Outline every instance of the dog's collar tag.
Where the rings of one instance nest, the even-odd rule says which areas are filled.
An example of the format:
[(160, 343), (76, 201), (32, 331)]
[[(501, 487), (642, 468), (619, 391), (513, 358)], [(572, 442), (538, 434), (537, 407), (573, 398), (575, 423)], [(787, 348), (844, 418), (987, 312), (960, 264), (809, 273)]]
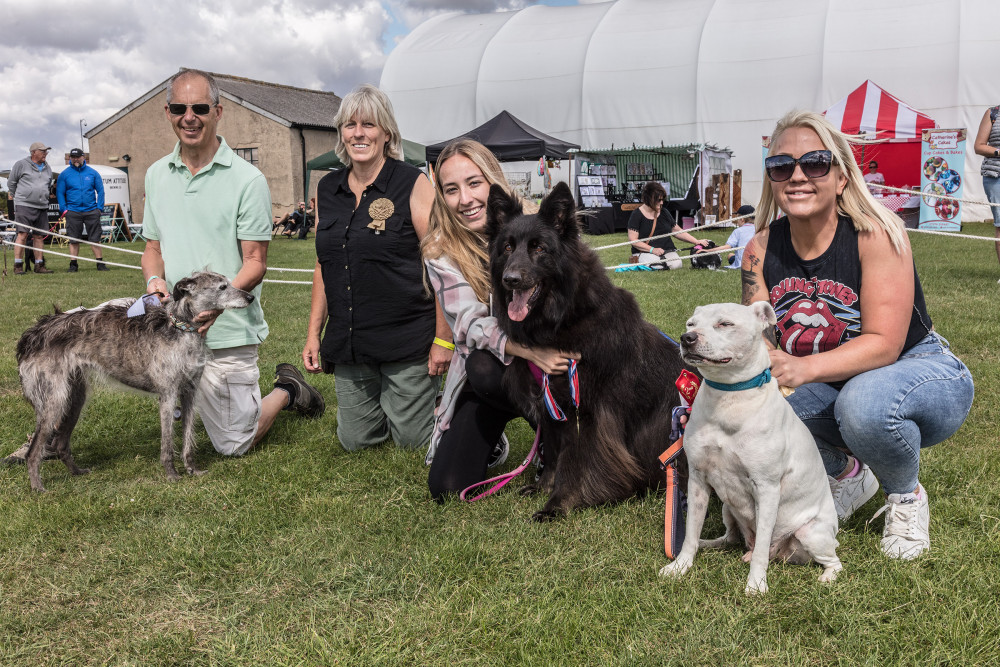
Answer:
[(724, 391), (739, 391), (754, 388), (758, 388), (763, 386), (771, 381), (772, 376), (769, 367), (759, 374), (748, 380), (738, 383), (730, 384), (715, 382), (705, 378), (705, 383), (712, 388)]
[(127, 317), (131, 318), (143, 315), (146, 313), (146, 307), (160, 307), (162, 304), (156, 294), (144, 294), (133, 303), (127, 311)]

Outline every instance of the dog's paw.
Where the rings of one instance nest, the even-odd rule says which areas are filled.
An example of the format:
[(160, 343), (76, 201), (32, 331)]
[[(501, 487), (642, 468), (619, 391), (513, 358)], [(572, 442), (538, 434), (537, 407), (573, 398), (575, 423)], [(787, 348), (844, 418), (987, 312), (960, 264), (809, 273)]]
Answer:
[(86, 475), (91, 473), (91, 468), (75, 468), (72, 472), (73, 475)]
[(530, 483), (523, 486), (518, 490), (518, 494), (522, 496), (532, 496), (538, 494), (540, 491), (540, 487), (534, 483)]
[(694, 561), (680, 556), (669, 564), (660, 569), (658, 574), (662, 577), (679, 577), (686, 573), (691, 567)]
[(841, 564), (839, 562), (834, 565), (825, 567), (823, 572), (819, 577), (819, 581), (823, 583), (830, 583), (836, 580), (839, 571), (843, 569)]
[(183, 478), (175, 471), (167, 471), (166, 475), (169, 481), (174, 482), (180, 481)]
[(766, 594), (768, 592), (768, 588), (766, 578), (764, 578), (756, 581), (748, 580), (745, 590), (745, 594), (749, 596), (762, 595)]
[(187, 473), (193, 476), (200, 476), (206, 474), (207, 471), (205, 470), (193, 467), (186, 467)]
[(565, 512), (560, 509), (542, 509), (532, 515), (531, 520), (540, 523), (558, 520), (565, 516)]

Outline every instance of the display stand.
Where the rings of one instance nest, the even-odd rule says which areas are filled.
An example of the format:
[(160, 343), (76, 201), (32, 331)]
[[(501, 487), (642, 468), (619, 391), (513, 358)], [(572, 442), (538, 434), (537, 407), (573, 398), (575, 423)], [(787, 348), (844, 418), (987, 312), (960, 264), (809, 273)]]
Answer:
[(132, 233), (128, 226), (122, 209), (119, 203), (108, 204), (104, 207), (101, 218), (102, 232), (102, 241), (107, 235), (107, 242), (115, 242), (124, 240), (130, 242), (134, 241)]

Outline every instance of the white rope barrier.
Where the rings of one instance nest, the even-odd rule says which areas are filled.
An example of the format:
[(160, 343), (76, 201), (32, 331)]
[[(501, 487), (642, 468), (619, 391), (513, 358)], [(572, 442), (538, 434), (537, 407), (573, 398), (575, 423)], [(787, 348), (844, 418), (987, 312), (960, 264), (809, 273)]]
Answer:
[[(94, 258), (79, 256), (75, 257), (69, 254), (47, 249), (39, 251), (43, 254), (48, 254), (65, 257), (75, 260), (80, 260), (90, 262), (100, 262), (107, 265), (142, 271), (140, 266), (117, 263), (103, 258), (99, 260)], [(100, 247), (104, 249), (116, 250), (133, 254), (143, 255), (143, 252), (81, 240), (80, 243)], [(268, 283), (287, 284), (312, 285), (312, 281), (293, 281), (264, 278), (262, 282)], [(14, 241), (0, 240), (0, 245), (18, 247), (26, 249), (37, 250), (32, 246), (18, 243)], [(314, 273), (314, 269), (304, 269), (269, 267), (267, 271), (288, 271)], [(72, 238), (53, 232), (49, 232), (49, 235), (66, 238)]]
[[(687, 229), (683, 229), (677, 232), (672, 232), (653, 236), (642, 239), (631, 240), (620, 243), (613, 244), (592, 248), (597, 251), (633, 245), (634, 243), (645, 242), (652, 240), (676, 236), (683, 233), (688, 233), (705, 229), (714, 228), (720, 226), (720, 222), (698, 226)], [(722, 222), (733, 222), (752, 217), (756, 214), (749, 214), (741, 216), (734, 217)]]
[(980, 205), (990, 207), (1000, 207), (1000, 203), (993, 203), (986, 201), (981, 201), (959, 198), (945, 194), (928, 193), (916, 190), (900, 188), (878, 184), (870, 184), (868, 186), (888, 191), (919, 197), (931, 197), (937, 199), (945, 199), (973, 205)]
[(80, 256), (75, 257), (67, 253), (58, 252), (50, 249), (46, 249), (39, 251), (32, 246), (18, 243), (11, 241), (3, 241), (3, 245), (8, 245), (37, 251), (42, 253), (42, 255), (49, 254), (57, 256), (68, 257), (74, 260), (80, 260), (94, 262), (100, 262), (108, 265), (132, 269), (139, 269), (142, 267), (137, 267), (133, 265), (123, 264), (112, 262), (106, 259), (98, 259)]
[[(142, 251), (129, 248), (120, 248), (116, 246), (79, 239), (75, 239), (71, 236), (51, 231), (44, 234), (62, 239), (67, 239), (75, 243), (114, 250), (132, 255), (142, 255)], [(312, 281), (306, 282), (298, 280), (274, 280), (270, 278), (265, 278), (264, 283), (283, 283), (289, 285), (312, 285)], [(268, 266), (267, 271), (280, 271), (302, 273), (313, 273), (316, 269), (293, 269), (274, 266)], [(100, 261), (113, 266), (118, 266), (128, 269), (140, 269), (143, 268), (129, 264), (120, 264), (101, 259)], [(33, 246), (28, 246), (10, 241), (3, 241), (4, 244), (35, 250)], [(62, 257), (73, 257), (67, 254), (51, 250), (42, 250), (43, 253), (48, 253)], [(94, 262), (99, 261), (88, 257), (77, 257), (87, 262)], [(0, 216), (0, 222), (11, 222), (9, 218)]]

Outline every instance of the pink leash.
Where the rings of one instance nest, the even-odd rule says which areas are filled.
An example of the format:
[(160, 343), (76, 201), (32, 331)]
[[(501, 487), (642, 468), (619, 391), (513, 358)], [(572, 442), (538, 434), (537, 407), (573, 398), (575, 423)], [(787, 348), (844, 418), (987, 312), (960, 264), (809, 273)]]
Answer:
[[(536, 432), (533, 444), (527, 456), (519, 466), (510, 472), (484, 480), (469, 486), (460, 493), (459, 498), (465, 502), (474, 502), (480, 499), (491, 495), (497, 492), (519, 475), (530, 465), (536, 454), (539, 446), (541, 429), (540, 425)], [(467, 494), (472, 491), (490, 484), (495, 483), (488, 489), (471, 498), (467, 498)]]
[[(542, 437), (542, 427), (540, 423), (535, 431), (535, 441), (531, 445), (531, 450), (525, 460), (520, 465), (509, 472), (476, 483), (463, 490), (458, 496), (459, 500), (472, 504), (481, 498), (492, 495), (507, 485), (513, 479), (522, 473), (533, 461), (538, 450), (538, 444)], [(545, 405), (553, 419), (565, 421), (566, 417), (556, 404), (549, 390), (549, 377), (537, 366), (529, 361), (527, 366), (546, 396)], [(576, 359), (570, 362), (570, 393), (576, 406), (580, 407), (580, 390), (579, 381), (576, 376)], [(466, 498), (466, 494), (488, 484), (494, 484), (478, 495), (471, 498)], [(548, 404), (550, 398), (552, 405)]]

